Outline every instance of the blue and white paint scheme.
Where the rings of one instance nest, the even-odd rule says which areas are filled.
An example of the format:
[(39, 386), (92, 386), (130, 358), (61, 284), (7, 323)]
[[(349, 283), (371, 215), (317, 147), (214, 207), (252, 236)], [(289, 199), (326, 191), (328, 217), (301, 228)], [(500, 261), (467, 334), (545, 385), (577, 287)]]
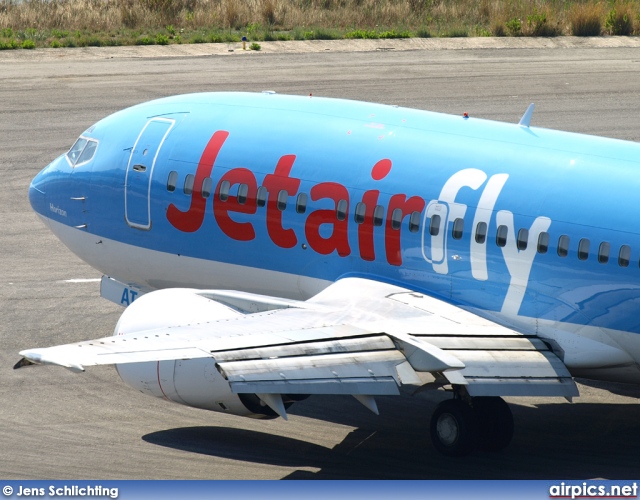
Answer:
[(436, 448), (450, 455), (468, 454), (474, 447), (500, 449), (509, 443), (513, 427), (510, 411), (500, 396), (577, 396), (572, 376), (640, 384), (640, 223), (635, 215), (636, 193), (640, 191), (640, 144), (530, 127), (532, 106), (517, 125), (369, 103), (266, 93), (197, 93), (155, 100), (113, 114), (85, 131), (71, 149), (38, 174), (29, 188), (30, 202), (43, 221), (74, 253), (103, 273), (102, 295), (126, 307), (112, 338), (23, 352), (18, 366), (53, 363), (77, 371), (94, 364), (115, 364), (124, 381), (146, 393), (188, 405), (247, 416), (284, 416), (289, 404), (307, 394), (350, 394), (377, 413), (374, 396), (431, 387), (451, 389), (455, 397), (437, 408), (430, 430)]

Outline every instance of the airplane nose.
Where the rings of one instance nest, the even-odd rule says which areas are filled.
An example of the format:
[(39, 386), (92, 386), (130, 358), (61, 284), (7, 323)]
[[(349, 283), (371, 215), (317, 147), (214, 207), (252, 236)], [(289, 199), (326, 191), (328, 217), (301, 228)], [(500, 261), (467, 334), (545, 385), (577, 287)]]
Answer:
[(34, 211), (39, 214), (44, 215), (46, 208), (46, 173), (47, 167), (37, 174), (35, 178), (31, 182), (29, 189), (29, 201)]
[(29, 201), (34, 211), (39, 214), (45, 216), (49, 214), (49, 207), (47, 201), (51, 194), (47, 192), (55, 182), (56, 172), (60, 170), (60, 166), (63, 165), (64, 156), (60, 156), (39, 172), (32, 180), (29, 189)]

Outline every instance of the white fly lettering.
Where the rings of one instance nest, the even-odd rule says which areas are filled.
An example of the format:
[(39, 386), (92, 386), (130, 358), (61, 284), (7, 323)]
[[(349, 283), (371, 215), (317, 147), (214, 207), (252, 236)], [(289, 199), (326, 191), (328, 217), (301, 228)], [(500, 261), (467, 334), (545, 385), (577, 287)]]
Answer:
[[(449, 274), (448, 263), (447, 240), (451, 233), (450, 226), (457, 219), (464, 219), (469, 206), (455, 200), (462, 188), (467, 187), (475, 191), (484, 186), (475, 209), (472, 227), (474, 234), (470, 239), (470, 260), (472, 276), (479, 281), (486, 281), (489, 277), (487, 266), (487, 241), (496, 202), (508, 178), (508, 174), (496, 174), (487, 179), (487, 174), (479, 169), (464, 169), (452, 175), (445, 183), (437, 200), (433, 200), (427, 205), (423, 226), (423, 256), (427, 262), (431, 263), (435, 272), (442, 274)], [(507, 230), (506, 244), (501, 248), (504, 261), (510, 276), (510, 282), (501, 311), (506, 314), (516, 315), (523, 301), (536, 252), (536, 246), (527, 244), (518, 248), (513, 212), (501, 210), (495, 214), (496, 226), (506, 226)], [(537, 242), (540, 233), (547, 231), (551, 224), (551, 219), (542, 216), (536, 218), (528, 229), (524, 228), (527, 232), (527, 241)], [(475, 232), (480, 225), (484, 225), (485, 237), (476, 238)], [(434, 225), (432, 220), (434, 216), (440, 217)]]

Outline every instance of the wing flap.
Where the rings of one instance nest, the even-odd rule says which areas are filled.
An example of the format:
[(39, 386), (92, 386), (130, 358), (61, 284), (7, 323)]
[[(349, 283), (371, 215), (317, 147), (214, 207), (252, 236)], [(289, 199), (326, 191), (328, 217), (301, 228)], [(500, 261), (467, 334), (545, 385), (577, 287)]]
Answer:
[(342, 394), (397, 395), (402, 384), (396, 366), (406, 364), (406, 359), (399, 351), (390, 349), (385, 351), (353, 352), (254, 360), (235, 361), (219, 363), (221, 373), (229, 382), (233, 392), (303, 393), (308, 394)]
[(238, 393), (300, 394), (349, 395), (365, 395), (369, 396), (388, 395), (399, 395), (398, 383), (391, 377), (381, 377), (374, 380), (367, 378), (353, 378), (341, 380), (337, 379), (312, 379), (292, 381), (265, 381), (243, 382), (230, 382), (231, 392)]
[(455, 350), (447, 351), (462, 360), (466, 367), (460, 371), (464, 377), (510, 377), (535, 378), (556, 377), (560, 376), (558, 370), (566, 370), (559, 360), (554, 355), (548, 356), (548, 353), (535, 351), (492, 351), (484, 350), (462, 351)]
[(465, 377), (467, 390), (471, 396), (489, 396), (544, 397), (560, 397), (569, 398), (579, 396), (579, 392), (576, 385), (571, 378), (497, 378)]
[[(395, 346), (389, 337), (382, 335), (351, 338), (344, 338), (324, 341), (310, 342), (273, 346), (251, 349), (252, 348), (220, 351), (220, 350), (213, 351), (216, 360), (220, 363), (228, 361), (238, 361), (256, 359), (264, 359), (297, 356), (305, 356), (355, 351), (367, 351), (395, 349)], [(351, 330), (351, 334), (366, 334), (366, 330)]]
[(462, 337), (447, 336), (443, 337), (434, 336), (430, 336), (424, 340), (441, 349), (450, 350), (476, 350), (485, 349), (489, 350), (496, 349), (507, 351), (513, 350), (515, 351), (528, 350), (535, 351), (548, 349), (544, 342), (539, 339), (534, 338), (518, 337)]
[(403, 353), (398, 350), (396, 345), (387, 335), (369, 335), (353, 338), (342, 338), (320, 342), (309, 342), (250, 349), (233, 350), (213, 353), (223, 376), (229, 381), (232, 391), (238, 393), (323, 394), (382, 395), (398, 395), (400, 385), (418, 385), (422, 382)]
[(504, 335), (493, 337), (468, 336), (458, 337), (419, 336), (422, 340), (432, 343), (464, 363), (464, 368), (455, 372), (445, 371), (444, 376), (453, 384), (464, 385), (471, 396), (542, 396), (570, 398), (579, 395), (577, 387), (564, 363), (539, 339), (525, 337), (515, 333), (510, 336)]
[(242, 361), (219, 363), (222, 374), (231, 382), (239, 381), (305, 379), (322, 379), (373, 378), (393, 375), (397, 376), (395, 366), (407, 361), (400, 351), (390, 350), (381, 352), (344, 353), (338, 354)]

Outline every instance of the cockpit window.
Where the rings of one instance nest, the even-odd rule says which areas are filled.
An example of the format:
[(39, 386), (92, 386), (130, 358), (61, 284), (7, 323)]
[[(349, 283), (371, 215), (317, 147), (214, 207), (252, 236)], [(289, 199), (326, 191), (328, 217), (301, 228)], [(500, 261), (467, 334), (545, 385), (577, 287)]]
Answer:
[(67, 158), (68, 158), (72, 166), (76, 163), (88, 141), (84, 138), (80, 137), (75, 143), (67, 154)]
[(95, 141), (88, 141), (81, 154), (77, 161), (77, 164), (81, 164), (90, 161), (93, 157), (97, 148), (98, 143)]
[(67, 154), (66, 157), (72, 168), (89, 162), (94, 156), (98, 146), (98, 141), (91, 139), (80, 137), (74, 144)]

